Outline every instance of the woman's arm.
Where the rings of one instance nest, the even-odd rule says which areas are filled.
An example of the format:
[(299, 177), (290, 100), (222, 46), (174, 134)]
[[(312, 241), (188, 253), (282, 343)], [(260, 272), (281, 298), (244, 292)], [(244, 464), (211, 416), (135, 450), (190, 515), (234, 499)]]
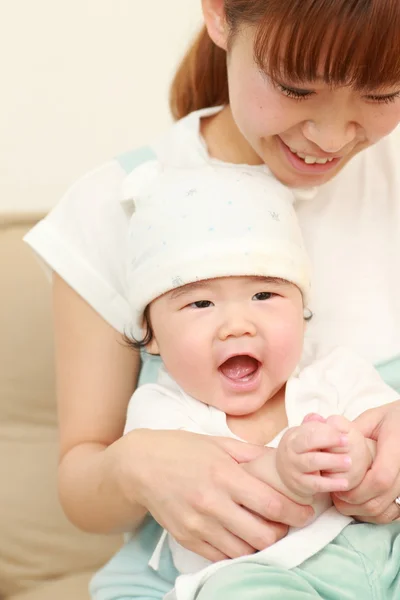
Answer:
[(139, 503), (129, 502), (121, 494), (116, 492), (118, 470), (113, 461), (118, 448), (111, 446), (122, 434), (128, 402), (136, 384), (139, 368), (139, 357), (124, 345), (121, 335), (110, 326), (76, 293), (54, 273), (53, 296), (57, 390), (60, 431), (59, 491), (62, 504), (67, 515), (74, 524), (87, 531), (104, 532), (121, 529), (140, 523), (147, 511)]
[(121, 438), (128, 402), (137, 381), (139, 359), (122, 343), (122, 336), (114, 330), (62, 280), (54, 275), (54, 313), (61, 451), (59, 473), (59, 485), (62, 504), (69, 518), (79, 527), (92, 532), (106, 532), (132, 529), (142, 521), (147, 511), (184, 546), (212, 560), (238, 556), (269, 546), (286, 533), (288, 525), (301, 526), (313, 515), (310, 507), (301, 507), (242, 469), (239, 463), (250, 462), (265, 452), (264, 448), (241, 443), (235, 440), (198, 435), (187, 432), (136, 430)]

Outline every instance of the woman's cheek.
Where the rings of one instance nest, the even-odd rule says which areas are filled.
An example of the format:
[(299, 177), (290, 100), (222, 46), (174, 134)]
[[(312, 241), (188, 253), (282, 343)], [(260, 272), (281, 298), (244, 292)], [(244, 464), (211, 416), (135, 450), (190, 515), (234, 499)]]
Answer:
[(232, 107), (234, 117), (240, 129), (251, 133), (258, 138), (263, 138), (271, 136), (281, 132), (287, 129), (288, 116), (282, 109), (282, 105), (275, 93), (267, 89), (261, 89), (258, 87), (253, 88), (243, 86), (240, 103), (238, 102), (236, 107)]
[(370, 144), (374, 144), (384, 137), (390, 134), (400, 123), (400, 98), (392, 106), (390, 105), (379, 107), (374, 107), (370, 105), (364, 105), (360, 110), (360, 114), (362, 114), (362, 119), (360, 118), (366, 132), (368, 141)]

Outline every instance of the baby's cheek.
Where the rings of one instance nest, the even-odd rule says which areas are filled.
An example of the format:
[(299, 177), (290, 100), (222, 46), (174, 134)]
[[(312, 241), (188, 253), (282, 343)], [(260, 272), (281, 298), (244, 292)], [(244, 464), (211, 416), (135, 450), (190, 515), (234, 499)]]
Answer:
[(275, 344), (275, 354), (278, 360), (280, 361), (282, 369), (293, 372), (300, 360), (303, 346), (303, 332), (297, 327), (292, 327), (285, 325), (277, 329), (274, 336)]
[(209, 362), (211, 357), (211, 353), (209, 348), (205, 348), (198, 340), (188, 339), (182, 336), (179, 345), (175, 347), (175, 351), (170, 357), (169, 365), (166, 364), (168, 371), (178, 384), (189, 393), (193, 393), (203, 381), (204, 386), (204, 375), (207, 371), (207, 362)]

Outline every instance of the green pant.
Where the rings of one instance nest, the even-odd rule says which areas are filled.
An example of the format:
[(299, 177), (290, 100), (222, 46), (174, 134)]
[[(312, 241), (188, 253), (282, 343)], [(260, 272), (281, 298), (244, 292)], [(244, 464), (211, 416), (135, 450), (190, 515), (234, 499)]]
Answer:
[(325, 600), (400, 600), (400, 522), (387, 525), (379, 525), (357, 524), (349, 525), (335, 540), (314, 556), (292, 570), (249, 563), (242, 563), (224, 567), (206, 581), (195, 600), (309, 600), (321, 598)]

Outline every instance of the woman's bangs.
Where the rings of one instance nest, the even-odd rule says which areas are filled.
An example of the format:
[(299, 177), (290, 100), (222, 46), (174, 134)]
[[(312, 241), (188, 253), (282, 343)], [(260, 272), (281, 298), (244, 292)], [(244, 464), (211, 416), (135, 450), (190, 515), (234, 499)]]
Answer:
[(376, 90), (400, 85), (400, 0), (268, 0), (267, 10), (257, 29), (254, 52), (257, 65), (274, 79), (282, 82), (297, 83), (321, 80), (330, 85), (350, 85), (361, 90)]

